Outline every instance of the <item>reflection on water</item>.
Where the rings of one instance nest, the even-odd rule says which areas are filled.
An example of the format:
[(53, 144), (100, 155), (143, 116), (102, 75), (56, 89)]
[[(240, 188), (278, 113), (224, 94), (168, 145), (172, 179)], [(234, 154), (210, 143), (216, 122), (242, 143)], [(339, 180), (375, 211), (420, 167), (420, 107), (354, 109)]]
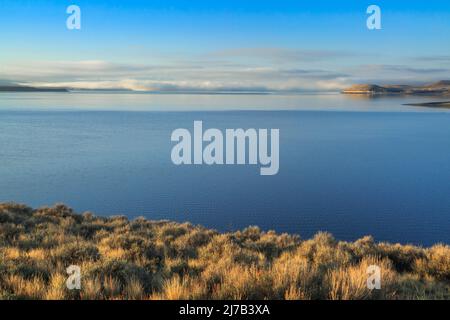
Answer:
[(410, 103), (419, 103), (443, 100), (439, 97), (401, 96), (343, 95), (338, 93), (322, 94), (283, 95), (269, 94), (254, 95), (242, 94), (162, 94), (140, 93), (112, 93), (90, 92), (74, 92), (70, 93), (0, 93), (0, 110), (67, 110), (149, 111), (219, 111), (242, 110), (307, 110), (350, 111), (363, 111), (434, 112), (439, 110), (408, 106), (403, 105)]

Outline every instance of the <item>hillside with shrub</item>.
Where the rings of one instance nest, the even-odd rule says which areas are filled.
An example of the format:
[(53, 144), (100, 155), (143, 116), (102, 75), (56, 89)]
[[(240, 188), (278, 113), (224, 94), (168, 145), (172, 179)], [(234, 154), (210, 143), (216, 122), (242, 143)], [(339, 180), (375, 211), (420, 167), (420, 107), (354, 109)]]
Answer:
[[(151, 221), (141, 218), (130, 221), (125, 216), (97, 217), (91, 213), (77, 214), (65, 205), (36, 209), (17, 204), (0, 204), (0, 299), (372, 299), (450, 299), (450, 246), (441, 244), (426, 248), (409, 245), (377, 243), (369, 236), (353, 242), (338, 241), (327, 233), (319, 233), (311, 239), (303, 240), (299, 236), (262, 231), (256, 227), (250, 227), (242, 231), (223, 233), (186, 223), (181, 224), (167, 221)], [(66, 268), (71, 265), (78, 265), (82, 270), (81, 290), (68, 290)], [(366, 287), (368, 265), (378, 265), (381, 269), (381, 290), (370, 290)]]

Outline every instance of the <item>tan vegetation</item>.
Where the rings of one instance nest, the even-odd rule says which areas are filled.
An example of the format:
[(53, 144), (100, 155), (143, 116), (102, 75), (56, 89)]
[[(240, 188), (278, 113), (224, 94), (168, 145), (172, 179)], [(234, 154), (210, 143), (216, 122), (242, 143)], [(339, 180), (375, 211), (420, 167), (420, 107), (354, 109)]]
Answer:
[[(78, 215), (64, 205), (34, 210), (26, 206), (14, 204), (0, 204), (0, 299), (450, 299), (450, 246), (440, 244), (427, 248), (399, 244), (377, 243), (369, 236), (354, 242), (337, 241), (328, 233), (319, 233), (311, 240), (301, 240), (299, 236), (260, 231), (256, 226), (232, 233), (222, 233), (186, 223), (182, 224), (165, 221), (151, 221), (141, 218), (130, 221), (124, 217), (96, 217), (90, 213)], [(78, 265), (82, 270), (81, 290), (68, 290), (66, 268), (71, 265)], [(381, 267), (381, 290), (367, 289), (367, 268), (370, 264)]]
[[(355, 84), (350, 87), (343, 90), (342, 93), (347, 94), (357, 94), (380, 95), (390, 95), (394, 94), (399, 95), (423, 95), (446, 96), (450, 96), (450, 81), (448, 80), (441, 81), (425, 85), (418, 86), (404, 85), (387, 85), (365, 84)], [(433, 104), (429, 105), (433, 107)]]

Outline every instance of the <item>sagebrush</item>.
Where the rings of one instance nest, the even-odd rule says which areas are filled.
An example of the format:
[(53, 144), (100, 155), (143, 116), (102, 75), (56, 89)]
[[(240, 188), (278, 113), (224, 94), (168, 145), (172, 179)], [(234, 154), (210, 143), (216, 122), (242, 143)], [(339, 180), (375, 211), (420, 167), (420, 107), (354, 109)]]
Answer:
[[(302, 240), (299, 236), (262, 231), (256, 227), (250, 227), (242, 231), (223, 233), (186, 223), (181, 224), (167, 221), (151, 221), (141, 218), (130, 221), (124, 216), (98, 217), (90, 213), (78, 215), (65, 205), (56, 205), (50, 208), (33, 209), (23, 205), (9, 203), (0, 205), (0, 299), (252, 299), (450, 299), (450, 247), (440, 243), (428, 249), (409, 245), (378, 243), (368, 236), (354, 242), (337, 241), (329, 233), (319, 233), (312, 239)], [(66, 267), (77, 264), (82, 270), (82, 290), (68, 290), (66, 286)], [(382, 272), (382, 290), (368, 290), (366, 283), (368, 265), (379, 265)]]

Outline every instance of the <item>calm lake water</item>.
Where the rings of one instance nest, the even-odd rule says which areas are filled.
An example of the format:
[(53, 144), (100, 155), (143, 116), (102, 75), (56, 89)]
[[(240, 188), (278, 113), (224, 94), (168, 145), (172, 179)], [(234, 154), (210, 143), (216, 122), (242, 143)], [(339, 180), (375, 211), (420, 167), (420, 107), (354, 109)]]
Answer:
[[(258, 224), (263, 230), (298, 233), (305, 239), (320, 230), (332, 232), (338, 239), (353, 240), (370, 233), (377, 240), (428, 245), (438, 242), (450, 243), (450, 111), (402, 106), (408, 102), (435, 101), (431, 98), (386, 98), (370, 99), (337, 95), (266, 96), (262, 95), (167, 95), (79, 93), (62, 94), (42, 93), (25, 94), (1, 93), (0, 98), (0, 201), (13, 201), (39, 206), (63, 202), (80, 212), (89, 210), (99, 215), (124, 214), (131, 217), (142, 216), (152, 219), (166, 219), (192, 222), (225, 231)], [(277, 176), (259, 176), (259, 166), (174, 166), (169, 155), (173, 144), (169, 138), (175, 128), (192, 128), (194, 120), (202, 120), (205, 128), (280, 128), (280, 170)]]

